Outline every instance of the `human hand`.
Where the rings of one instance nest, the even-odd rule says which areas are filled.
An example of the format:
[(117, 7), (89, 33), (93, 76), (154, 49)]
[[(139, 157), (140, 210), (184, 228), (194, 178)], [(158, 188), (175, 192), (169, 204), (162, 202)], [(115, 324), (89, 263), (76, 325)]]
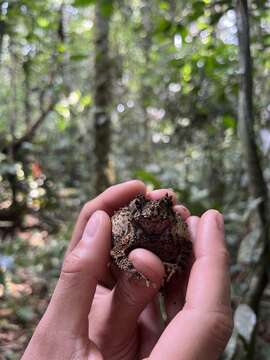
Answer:
[[(61, 274), (47, 311), (40, 322), (23, 356), (23, 360), (34, 359), (141, 359), (148, 356), (152, 359), (212, 359), (216, 359), (221, 352), (229, 337), (231, 328), (229, 285), (226, 250), (224, 245), (222, 224), (217, 226), (223, 218), (215, 211), (209, 211), (200, 218), (190, 216), (187, 220), (194, 240), (195, 261), (191, 270), (186, 295), (185, 288), (187, 277), (174, 278), (167, 289), (165, 301), (168, 317), (167, 324), (162, 323), (156, 296), (165, 272), (162, 263), (154, 254), (142, 249), (136, 249), (129, 256), (136, 268), (158, 286), (147, 288), (141, 283), (129, 280), (127, 274), (121, 273), (113, 274), (107, 266), (111, 244), (111, 226), (109, 216), (117, 209), (126, 204), (138, 194), (146, 192), (144, 183), (133, 181), (111, 187), (94, 200), (86, 204), (79, 217), (65, 258)], [(159, 198), (170, 190), (158, 190), (147, 195), (152, 198)], [(183, 207), (176, 206), (176, 211), (180, 211), (184, 218), (188, 217), (188, 211)]]
[(181, 277), (175, 277), (169, 285), (168, 294), (166, 301), (168, 316), (168, 324), (150, 355), (148, 359), (193, 360), (217, 360), (222, 353), (232, 333), (233, 325), (230, 295), (229, 255), (226, 249), (224, 238), (224, 226), (222, 214), (215, 210), (208, 210), (201, 217), (191, 216), (187, 219), (193, 244), (194, 260), (189, 273), (183, 277), (181, 286)]

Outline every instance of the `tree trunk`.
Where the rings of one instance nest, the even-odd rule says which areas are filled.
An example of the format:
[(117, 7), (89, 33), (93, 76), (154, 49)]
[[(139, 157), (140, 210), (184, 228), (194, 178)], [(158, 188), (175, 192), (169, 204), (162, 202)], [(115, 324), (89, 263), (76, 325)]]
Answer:
[(24, 79), (24, 86), (25, 90), (24, 99), (24, 110), (26, 127), (28, 128), (30, 126), (31, 120), (32, 109), (30, 97), (31, 97), (31, 90), (30, 73), (32, 64), (31, 63), (30, 57), (27, 57), (26, 61), (23, 63)]
[(68, 96), (71, 90), (71, 83), (70, 79), (68, 66), (69, 62), (69, 54), (67, 50), (66, 46), (68, 42), (68, 24), (67, 7), (63, 1), (59, 9), (58, 32), (57, 30), (58, 36), (58, 38), (60, 43), (64, 48), (60, 56), (59, 63), (59, 70), (62, 77), (63, 83), (63, 89), (64, 93)]
[(111, 93), (112, 84), (111, 77), (111, 61), (109, 51), (109, 32), (110, 16), (102, 12), (102, 2), (96, 4), (95, 27), (96, 31), (95, 46), (95, 112), (94, 117), (95, 139), (94, 153), (95, 157), (95, 189), (96, 193), (100, 193), (107, 187), (110, 185), (110, 175), (109, 177), (110, 165), (109, 158), (111, 146), (111, 120), (110, 115)]
[(247, 0), (238, 0), (236, 9), (237, 13), (238, 38), (239, 40), (239, 57), (240, 79), (239, 101), (238, 108), (238, 116), (239, 136), (243, 146), (249, 179), (250, 194), (255, 198), (262, 198), (259, 208), (260, 216), (265, 222), (266, 218), (267, 192), (266, 182), (264, 180), (257, 147), (255, 140), (253, 110), (253, 90), (252, 67), (252, 63), (250, 51), (249, 22)]
[[(269, 237), (268, 232), (268, 198), (267, 185), (263, 173), (260, 161), (259, 152), (255, 139), (253, 108), (253, 89), (252, 60), (250, 50), (249, 17), (247, 0), (237, 0), (236, 9), (236, 15), (238, 31), (239, 49), (240, 85), (239, 92), (238, 115), (238, 125), (239, 135), (243, 150), (247, 171), (249, 178), (249, 190), (251, 199), (260, 199), (257, 209), (256, 219), (258, 220), (255, 226), (261, 230), (261, 235), (259, 241), (259, 247), (262, 243), (262, 253), (260, 261), (256, 264), (252, 264), (249, 269), (246, 281), (250, 284), (249, 288), (242, 301), (249, 305), (257, 315), (258, 314), (260, 301), (267, 283), (267, 268), (268, 246)], [(248, 349), (248, 359), (252, 359), (254, 354), (254, 341), (250, 344), (246, 344)]]
[(2, 59), (2, 54), (3, 42), (5, 31), (5, 25), (6, 25), (4, 21), (2, 20), (0, 20), (0, 64)]
[[(4, 37), (6, 30), (6, 24), (5, 20), (1, 19), (0, 20), (0, 65), (1, 63), (2, 57), (3, 43)], [(4, 1), (0, 1), (0, 9), (2, 8)]]
[(142, 150), (142, 155), (140, 163), (144, 166), (150, 163), (151, 149), (152, 140), (151, 137), (150, 121), (149, 116), (147, 112), (147, 108), (151, 94), (152, 90), (151, 86), (148, 85), (144, 79), (147, 79), (149, 72), (149, 63), (150, 61), (149, 56), (152, 44), (152, 31), (153, 27), (152, 20), (151, 4), (146, 0), (142, 1), (141, 12), (142, 25), (146, 35), (142, 38), (142, 50), (145, 63), (145, 67), (144, 74), (142, 77), (140, 95), (140, 101), (142, 110), (143, 122), (143, 137), (141, 146)]

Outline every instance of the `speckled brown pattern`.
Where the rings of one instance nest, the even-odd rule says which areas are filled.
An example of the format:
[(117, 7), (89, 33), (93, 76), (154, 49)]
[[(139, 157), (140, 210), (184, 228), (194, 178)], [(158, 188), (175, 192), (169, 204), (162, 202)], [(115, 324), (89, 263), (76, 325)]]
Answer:
[(176, 214), (173, 210), (172, 198), (167, 195), (159, 200), (150, 200), (145, 198), (144, 195), (139, 195), (126, 206), (115, 213), (112, 217), (112, 235), (113, 247), (111, 251), (111, 256), (115, 264), (121, 269), (129, 272), (139, 279), (143, 278), (147, 281), (144, 276), (136, 271), (132, 264), (128, 259), (128, 255), (134, 248), (143, 248), (151, 251), (157, 255), (163, 262), (166, 272), (165, 279), (168, 282), (176, 271), (183, 271), (187, 266), (192, 250), (192, 245), (187, 226), (179, 214)]

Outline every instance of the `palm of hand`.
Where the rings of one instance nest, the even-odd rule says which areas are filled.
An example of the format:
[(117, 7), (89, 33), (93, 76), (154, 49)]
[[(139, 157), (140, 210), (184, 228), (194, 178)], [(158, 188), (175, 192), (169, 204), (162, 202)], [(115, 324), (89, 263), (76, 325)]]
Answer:
[[(161, 317), (159, 317), (159, 305), (157, 299), (148, 304), (139, 317), (136, 322), (125, 326), (125, 322), (111, 317), (109, 303), (111, 302), (110, 291), (102, 286), (98, 286), (92, 305), (91, 311), (89, 317), (89, 334), (90, 338), (97, 346), (101, 351), (105, 359), (110, 359), (115, 360), (119, 359), (124, 360), (132, 360), (136, 358), (141, 359), (148, 356), (161, 334), (164, 327)], [(97, 324), (92, 327), (91, 324)], [(119, 318), (122, 316), (120, 312)]]

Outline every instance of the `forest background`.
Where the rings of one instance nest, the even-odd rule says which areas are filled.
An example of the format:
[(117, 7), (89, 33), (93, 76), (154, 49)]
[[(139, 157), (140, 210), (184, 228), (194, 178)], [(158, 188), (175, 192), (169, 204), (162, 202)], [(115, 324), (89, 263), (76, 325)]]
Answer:
[(208, 208), (215, 208), (224, 213), (227, 243), (231, 254), (232, 300), (235, 328), (222, 359), (250, 359), (265, 360), (270, 358), (269, 213), (270, 152), (270, 1), (183, 0), (41, 0), (10, 0), (0, 2), (0, 279), (0, 359), (19, 359), (47, 303), (59, 272), (63, 255), (77, 214), (84, 203), (111, 184), (134, 178), (142, 179), (150, 188), (168, 187), (175, 189), (179, 201), (188, 206), (192, 213), (199, 215)]

